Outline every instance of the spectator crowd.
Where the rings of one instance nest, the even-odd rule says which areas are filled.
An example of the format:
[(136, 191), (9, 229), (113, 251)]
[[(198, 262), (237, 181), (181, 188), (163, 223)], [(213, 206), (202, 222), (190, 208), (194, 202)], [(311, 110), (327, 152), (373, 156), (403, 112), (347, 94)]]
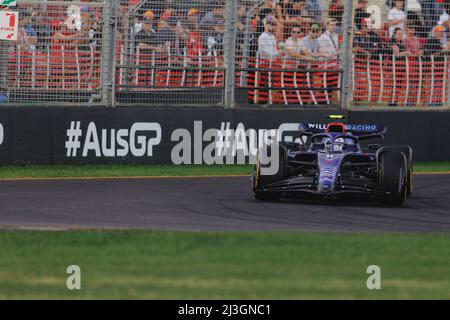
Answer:
[[(327, 61), (339, 59), (342, 55), (342, 43), (344, 4), (343, 0), (239, 0), (234, 25), (236, 32), (236, 57), (258, 58), (268, 60), (283, 58), (306, 61)], [(192, 59), (205, 56), (222, 56), (225, 44), (226, 0), (119, 0), (116, 38), (119, 45), (127, 44), (131, 52), (169, 54), (176, 56), (186, 56)], [(353, 18), (353, 53), (357, 59), (376, 60), (394, 57), (399, 60), (416, 59), (440, 61), (450, 52), (450, 0), (387, 0), (380, 8), (380, 0), (357, 0)], [(103, 15), (101, 7), (91, 4), (100, 0), (81, 0), (85, 5), (54, 6), (50, 4), (20, 7), (20, 29), (17, 44), (23, 50), (36, 51), (75, 46), (81, 50), (100, 50), (102, 39)]]
[[(257, 54), (264, 58), (287, 57), (294, 59), (335, 59), (341, 54), (343, 7), (343, 0), (277, 0), (255, 1), (239, 1), (235, 26), (237, 30), (237, 54), (253, 56)], [(222, 52), (225, 27), (225, 0), (194, 0), (190, 1), (178, 0), (155, 1), (145, 0), (120, 0), (119, 11), (119, 23), (117, 36), (120, 40), (131, 34), (138, 47), (147, 51), (182, 53), (187, 51), (189, 56), (208, 55)], [(450, 27), (450, 0), (399, 0), (386, 1), (386, 20), (376, 23), (374, 13), (369, 11), (369, 0), (358, 0), (354, 15), (354, 30), (353, 49), (357, 56), (375, 58), (382, 54), (398, 57), (441, 56), (450, 51), (449, 33)], [(19, 45), (30, 50), (42, 49), (49, 45), (57, 45), (63, 43), (91, 48), (97, 46), (101, 37), (102, 19), (101, 7), (88, 6), (94, 1), (85, 1), (87, 6), (71, 5), (64, 8), (48, 5), (27, 6), (20, 10), (20, 18)], [(131, 18), (132, 22), (124, 21)]]

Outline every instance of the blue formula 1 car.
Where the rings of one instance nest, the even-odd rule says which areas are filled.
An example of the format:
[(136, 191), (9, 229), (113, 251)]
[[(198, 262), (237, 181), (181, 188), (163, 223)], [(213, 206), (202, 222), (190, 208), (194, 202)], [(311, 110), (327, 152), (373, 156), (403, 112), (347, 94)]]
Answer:
[(346, 196), (353, 198), (358, 197), (364, 199), (377, 199), (386, 204), (393, 205), (401, 205), (412, 192), (412, 148), (408, 146), (384, 146), (372, 144), (365, 149), (361, 148), (360, 141), (376, 138), (383, 139), (386, 132), (386, 126), (378, 125), (351, 125), (336, 122), (326, 125), (310, 124), (304, 123), (300, 124), (299, 133), (301, 137), (308, 137), (305, 144), (289, 142), (279, 142), (269, 145), (264, 155), (269, 159), (273, 148), (278, 148), (278, 165), (276, 170), (270, 174), (263, 174), (261, 169), (271, 165), (266, 161), (261, 160), (261, 150), (253, 170), (252, 187), (256, 199), (273, 201), (285, 196), (300, 197), (310, 196), (325, 199), (342, 198)]

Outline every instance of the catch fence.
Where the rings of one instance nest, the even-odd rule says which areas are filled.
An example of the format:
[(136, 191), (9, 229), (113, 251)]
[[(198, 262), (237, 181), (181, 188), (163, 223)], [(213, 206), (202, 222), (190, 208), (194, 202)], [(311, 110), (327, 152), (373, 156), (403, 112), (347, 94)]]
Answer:
[(435, 6), (417, 5), (418, 1), (407, 1), (402, 9), (396, 1), (326, 0), (265, 1), (261, 0), (168, 0), (136, 0), (82, 1), (18, 0), (18, 6), (8, 10), (19, 11), (19, 37), (17, 41), (0, 40), (0, 103), (7, 105), (141, 106), (221, 106), (225, 107), (264, 106), (288, 108), (309, 107), (373, 108), (450, 107), (450, 43), (447, 38), (450, 34), (450, 1), (444, 0)]

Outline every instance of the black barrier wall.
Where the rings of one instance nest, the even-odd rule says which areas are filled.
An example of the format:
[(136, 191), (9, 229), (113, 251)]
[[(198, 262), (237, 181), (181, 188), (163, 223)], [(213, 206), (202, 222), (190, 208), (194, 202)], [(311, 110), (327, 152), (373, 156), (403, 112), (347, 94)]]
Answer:
[[(371, 124), (388, 124), (388, 131), (384, 144), (408, 144), (413, 147), (416, 161), (450, 161), (450, 146), (447, 140), (450, 135), (450, 112), (446, 111), (421, 112), (417, 111), (386, 111), (366, 112), (360, 111), (342, 112), (337, 110), (251, 109), (191, 108), (132, 108), (111, 109), (101, 108), (0, 108), (0, 164), (45, 164), (152, 163), (212, 163), (207, 158), (212, 148), (219, 142), (226, 147), (243, 146), (236, 137), (238, 132), (247, 139), (247, 148), (255, 147), (269, 129), (277, 129), (283, 132), (282, 139), (291, 140), (298, 138), (296, 134), (299, 122), (326, 123), (328, 114), (345, 114), (348, 123)], [(231, 130), (235, 135), (231, 137), (217, 137), (214, 133), (218, 131), (225, 133)]]

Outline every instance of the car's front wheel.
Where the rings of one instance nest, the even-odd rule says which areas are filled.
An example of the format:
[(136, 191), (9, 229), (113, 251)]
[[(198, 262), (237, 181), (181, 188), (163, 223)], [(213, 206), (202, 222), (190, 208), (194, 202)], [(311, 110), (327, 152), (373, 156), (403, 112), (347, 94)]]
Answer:
[(378, 178), (380, 186), (390, 191), (390, 194), (383, 199), (384, 204), (395, 205), (401, 205), (407, 199), (407, 179), (408, 175), (407, 164), (407, 160), (403, 152), (391, 150), (380, 153), (378, 162), (379, 166), (378, 171)]
[(269, 169), (273, 164), (272, 162), (262, 161), (261, 156), (261, 151), (258, 152), (257, 160), (255, 165), (253, 169), (252, 182), (252, 188), (256, 199), (266, 201), (271, 201), (278, 200), (282, 197), (280, 192), (274, 192), (263, 190), (272, 183), (283, 180), (285, 178), (287, 170), (287, 151), (285, 147), (280, 144), (276, 143), (268, 147), (267, 155), (271, 157), (273, 148), (278, 148), (279, 151), (278, 156), (278, 166), (275, 167), (270, 174), (266, 174), (262, 173), (263, 169)]

